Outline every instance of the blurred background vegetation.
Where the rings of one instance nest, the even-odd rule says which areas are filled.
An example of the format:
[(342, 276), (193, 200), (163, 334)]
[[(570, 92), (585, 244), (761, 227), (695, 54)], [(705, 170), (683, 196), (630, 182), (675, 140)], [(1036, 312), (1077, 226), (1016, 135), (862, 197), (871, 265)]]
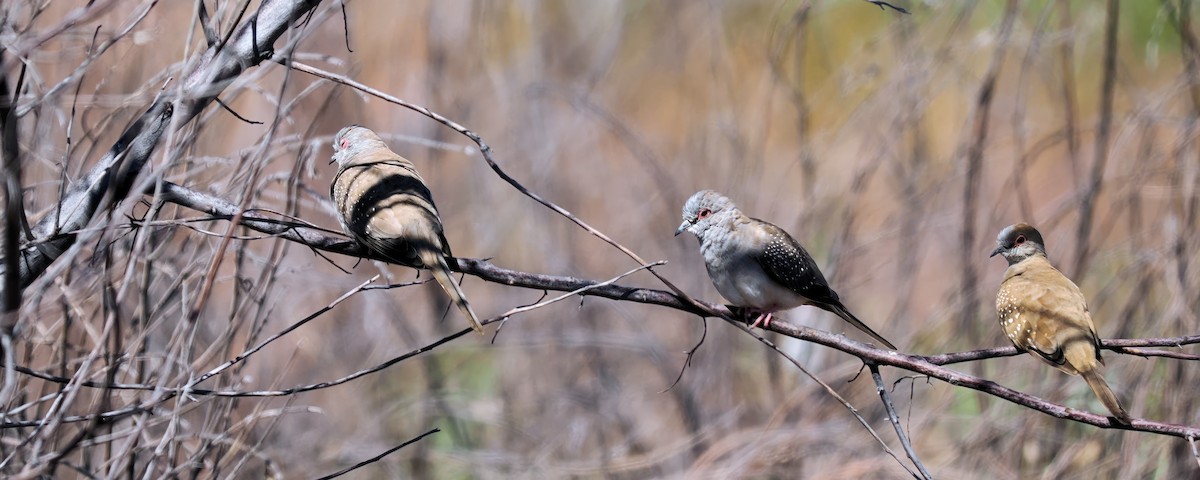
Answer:
[[(907, 16), (860, 1), (429, 1), (357, 0), (346, 3), (347, 30), (336, 2), (319, 6), (294, 57), (428, 107), (480, 133), (508, 173), (649, 260), (669, 260), (659, 271), (695, 297), (719, 302), (691, 236), (672, 237), (684, 199), (703, 187), (725, 192), (748, 214), (778, 224), (807, 246), (849, 308), (907, 352), (926, 354), (1006, 345), (991, 305), (1005, 262), (987, 257), (999, 229), (1022, 220), (1040, 227), (1052, 261), (1083, 288), (1102, 337), (1170, 337), (1200, 332), (1200, 190), (1200, 69), (1191, 1), (1119, 2), (1114, 65), (1106, 69), (1106, 4), (1092, 1), (895, 1)], [(199, 477), (317, 476), (354, 464), (435, 426), (443, 431), (351, 475), (355, 478), (645, 478), (649, 477), (902, 478), (906, 475), (841, 405), (752, 338), (716, 320), (677, 386), (668, 390), (702, 333), (703, 320), (668, 309), (592, 298), (553, 305), (509, 320), (493, 342), (472, 335), (355, 382), (282, 398), (197, 398), (167, 404), (166, 411), (115, 423), (64, 461), (86, 471), (137, 477), (198, 472)], [(466, 139), (416, 113), (272, 63), (239, 77), (220, 98), (252, 125), (214, 106), (154, 155), (153, 174), (224, 198), (338, 228), (328, 202), (330, 137), (345, 124), (359, 123), (384, 133), (392, 148), (415, 162), (435, 194), (454, 253), (525, 271), (606, 279), (636, 266), (627, 257), (511, 188), (488, 169)], [(69, 373), (107, 339), (96, 331), (113, 310), (126, 319), (117, 381), (179, 385), (321, 307), (378, 272), (397, 283), (414, 279), (412, 269), (334, 256), (335, 266), (306, 248), (240, 231), (219, 262), (211, 299), (195, 325), (182, 321), (219, 250), (228, 221), (146, 226), (147, 254), (133, 255), (128, 215), (140, 217), (148, 207), (131, 200), (108, 216), (108, 228), (26, 295), (17, 359), (34, 369)], [(131, 23), (149, 3), (109, 0), (100, 14), (68, 22), (76, 2), (54, 1), (34, 18), (34, 1), (4, 4), (2, 42), (28, 50), (24, 102), (35, 107), (20, 120), (26, 207), (32, 219), (53, 212), (62, 182), (78, 178), (204, 44), (193, 2), (158, 2), (133, 30), (90, 64), (86, 53)], [(1186, 441), (1093, 428), (1051, 418), (974, 392), (884, 369), (918, 453), (936, 476), (948, 478), (1181, 478), (1197, 471)], [(280, 388), (335, 379), (429, 343), (463, 326), (435, 285), (360, 293), (207, 386), (236, 390)], [(1189, 362), (1108, 354), (1106, 377), (1135, 416), (1194, 425), (1200, 413), (1200, 372)], [(1020, 355), (957, 367), (1069, 406), (1104, 411), (1084, 384)], [(895, 440), (872, 386), (852, 356), (779, 337), (780, 344), (848, 398), (889, 442)], [(544, 295), (466, 277), (464, 289), (481, 315), (491, 316)], [(57, 384), (24, 377), (17, 401), (30, 419), (45, 415)], [(117, 408), (151, 392), (94, 393), (70, 409)], [(827, 313), (802, 307), (785, 315), (786, 320), (840, 332), (845, 325)], [(223, 31), (229, 30), (242, 2), (205, 2)], [(101, 306), (106, 285), (135, 291), (115, 308)], [(6, 456), (31, 432), (12, 428), (2, 433)], [(197, 218), (204, 214), (167, 205), (157, 220)], [(662, 288), (644, 272), (621, 283)], [(90, 367), (101, 381), (106, 356)]]

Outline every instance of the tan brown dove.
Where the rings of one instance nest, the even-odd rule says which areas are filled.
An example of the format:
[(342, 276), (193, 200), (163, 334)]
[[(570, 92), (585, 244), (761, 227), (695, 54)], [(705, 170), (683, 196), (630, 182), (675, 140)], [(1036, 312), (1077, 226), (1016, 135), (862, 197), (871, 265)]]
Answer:
[(1103, 364), (1099, 349), (1099, 341), (1083, 293), (1074, 283), (1048, 262), (1042, 237), (1035, 228), (1027, 224), (1016, 224), (1005, 228), (997, 237), (997, 247), (990, 256), (1003, 255), (1009, 265), (997, 295), (996, 306), (1000, 324), (1011, 342), (1019, 349), (1068, 374), (1082, 376), (1099, 399), (1119, 422), (1128, 425), (1131, 419), (1103, 377), (1100, 368)]
[(340, 165), (331, 185), (331, 195), (344, 231), (370, 250), (396, 263), (427, 268), (477, 332), (483, 334), (482, 325), (451, 274), (450, 265), (457, 265), (444, 235), (441, 221), (429, 190), (411, 162), (391, 150), (373, 130), (357, 125), (342, 128), (334, 138), (333, 159)]

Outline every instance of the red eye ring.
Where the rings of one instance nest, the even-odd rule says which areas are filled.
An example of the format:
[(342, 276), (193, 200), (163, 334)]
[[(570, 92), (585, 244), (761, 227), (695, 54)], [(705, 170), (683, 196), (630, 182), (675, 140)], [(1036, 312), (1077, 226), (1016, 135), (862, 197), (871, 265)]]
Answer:
[(697, 219), (703, 219), (707, 217), (712, 213), (710, 209), (706, 208), (702, 209), (698, 212)]
[(1026, 237), (1023, 235), (1019, 235), (1016, 239), (1014, 243), (1014, 245), (1021, 245), (1026, 242)]

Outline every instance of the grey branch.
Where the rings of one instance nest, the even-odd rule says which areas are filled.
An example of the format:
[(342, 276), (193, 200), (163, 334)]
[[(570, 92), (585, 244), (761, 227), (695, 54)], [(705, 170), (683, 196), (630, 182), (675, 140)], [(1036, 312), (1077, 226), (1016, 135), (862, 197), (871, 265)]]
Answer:
[(228, 43), (211, 46), (191, 63), (195, 66), (183, 80), (183, 86), (176, 90), (179, 96), (163, 95), (156, 99), (137, 120), (123, 132), (119, 139), (87, 174), (61, 200), (61, 208), (45, 216), (31, 228), (33, 239), (24, 238), (19, 263), (19, 286), (24, 289), (45, 272), (50, 265), (73, 245), (76, 237), (73, 233), (85, 227), (104, 208), (124, 199), (170, 124), (178, 128), (188, 123), (237, 77), (249, 68), (273, 56), (275, 42), (299, 20), (318, 5), (320, 0), (265, 0), (258, 11), (241, 25)]

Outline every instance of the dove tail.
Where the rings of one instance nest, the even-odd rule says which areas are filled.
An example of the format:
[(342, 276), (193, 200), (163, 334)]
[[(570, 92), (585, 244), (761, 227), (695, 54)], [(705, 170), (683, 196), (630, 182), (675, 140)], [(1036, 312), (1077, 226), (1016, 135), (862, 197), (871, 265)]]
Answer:
[(881, 343), (888, 348), (894, 350), (899, 350), (896, 346), (887, 340), (869, 327), (850, 312), (840, 303), (829, 305), (827, 309), (836, 314), (852, 325)]
[(1110, 388), (1097, 368), (1084, 372), (1080, 372), (1081, 376), (1086, 380), (1089, 386), (1104, 405), (1113, 415), (1117, 420), (1126, 425), (1131, 425), (1131, 418), (1120, 404), (1115, 394)]
[(434, 278), (448, 295), (453, 303), (457, 306), (470, 323), (471, 327), (479, 334), (483, 334), (483, 327), (459, 286), (453, 279), (445, 258), (440, 252), (432, 249), (422, 249), (419, 253), (421, 261), (431, 272)]

